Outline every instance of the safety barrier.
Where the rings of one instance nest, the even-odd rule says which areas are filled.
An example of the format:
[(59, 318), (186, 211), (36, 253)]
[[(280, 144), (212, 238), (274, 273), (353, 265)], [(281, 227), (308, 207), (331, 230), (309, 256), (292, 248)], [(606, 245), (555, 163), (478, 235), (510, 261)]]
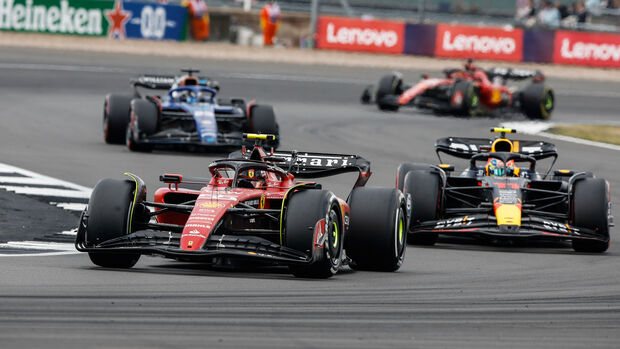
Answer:
[(324, 49), (419, 55), (447, 58), (474, 58), (504, 61), (550, 63), (620, 68), (620, 34), (608, 34), (576, 31), (486, 27), (444, 24), (414, 24), (390, 21), (368, 21), (354, 18), (321, 16), (317, 29), (317, 48)]

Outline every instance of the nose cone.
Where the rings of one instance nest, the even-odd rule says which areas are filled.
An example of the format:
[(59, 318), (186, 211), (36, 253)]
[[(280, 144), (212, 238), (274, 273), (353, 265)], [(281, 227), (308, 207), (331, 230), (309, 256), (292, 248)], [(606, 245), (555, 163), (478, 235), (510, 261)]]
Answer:
[(501, 231), (502, 227), (511, 226), (518, 228), (521, 224), (521, 205), (515, 204), (496, 204), (494, 208), (495, 208), (495, 214), (497, 219), (497, 223)]

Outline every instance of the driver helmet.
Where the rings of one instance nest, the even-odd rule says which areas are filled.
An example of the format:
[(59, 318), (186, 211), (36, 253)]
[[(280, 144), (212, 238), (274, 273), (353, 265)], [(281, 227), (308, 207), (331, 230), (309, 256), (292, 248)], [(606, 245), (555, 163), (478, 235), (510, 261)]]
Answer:
[(464, 65), (465, 70), (468, 71), (475, 71), (477, 68), (473, 61), (473, 59), (468, 59), (466, 63)]
[[(489, 158), (486, 165), (485, 166), (485, 172), (487, 176), (504, 176), (506, 172), (505, 164), (501, 160), (494, 158)], [(514, 162), (513, 160), (513, 164), (514, 166)]]
[(193, 103), (197, 101), (197, 97), (195, 92), (191, 90), (181, 90), (179, 91), (174, 91), (172, 95), (173, 98), (178, 101), (182, 102)]
[(508, 160), (510, 161), (506, 162), (506, 172), (508, 175), (519, 176), (520, 171), (519, 167), (517, 167), (514, 160)]
[(248, 183), (248, 182), (252, 183), (252, 187), (259, 188), (266, 182), (266, 178), (265, 171), (261, 170), (249, 169), (238, 172), (238, 182), (244, 182)]

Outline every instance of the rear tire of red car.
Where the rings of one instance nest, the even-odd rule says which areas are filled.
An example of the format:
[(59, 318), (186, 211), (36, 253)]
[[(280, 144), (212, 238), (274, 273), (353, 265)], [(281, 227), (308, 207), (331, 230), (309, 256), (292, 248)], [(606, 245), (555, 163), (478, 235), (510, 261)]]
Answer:
[[(128, 234), (128, 222), (134, 198), (135, 184), (129, 180), (103, 179), (97, 183), (90, 197), (88, 208), (88, 218), (85, 238), (87, 245), (94, 246), (106, 241), (123, 236)], [(130, 268), (134, 266), (140, 258), (140, 254), (132, 253), (104, 252), (88, 252), (89, 256), (92, 262), (99, 266), (109, 268)]]
[(145, 136), (151, 135), (157, 132), (158, 130), (159, 111), (157, 106), (151, 102), (139, 99), (135, 99), (131, 101), (131, 108), (130, 112), (132, 124), (128, 127), (126, 142), (128, 148), (132, 151), (151, 151), (153, 147), (149, 144), (142, 143), (138, 140)]
[(573, 249), (578, 252), (601, 253), (606, 251), (609, 246), (609, 225), (608, 220), (609, 206), (607, 184), (604, 179), (598, 178), (586, 178), (575, 183), (574, 187), (572, 207), (573, 219), (573, 226), (591, 229), (600, 234), (604, 241), (596, 240), (592, 240), (572, 239), (572, 245)]
[(531, 119), (546, 120), (551, 117), (555, 104), (554, 94), (552, 89), (546, 86), (541, 82), (529, 84), (521, 93), (521, 109), (526, 116)]
[[(404, 180), (403, 189), (404, 196), (410, 195), (411, 203), (411, 216), (409, 228), (410, 232), (418, 224), (428, 221), (437, 220), (440, 201), (440, 179), (438, 174), (429, 170), (415, 170), (407, 173)], [(410, 244), (417, 245), (433, 246), (436, 242), (439, 235), (435, 232), (424, 232), (422, 233), (410, 233), (408, 239)]]
[(133, 97), (129, 95), (108, 94), (105, 99), (104, 103), (103, 120), (103, 133), (105, 142), (109, 144), (124, 144), (126, 131), (130, 118), (130, 104)]
[(376, 92), (375, 97), (376, 102), (379, 109), (385, 111), (398, 111), (400, 106), (398, 103), (398, 97), (402, 92), (402, 79), (398, 74), (394, 73), (387, 75), (383, 76), (379, 81)]
[(477, 91), (474, 84), (470, 81), (464, 80), (459, 80), (454, 84), (453, 100), (455, 95), (460, 94), (461, 101), (460, 110), (457, 111), (457, 113), (465, 116), (477, 116), (480, 112), (480, 99)]
[(361, 187), (353, 190), (350, 196), (349, 203), (351, 209), (350, 226), (346, 239), (345, 248), (348, 257), (352, 260), (351, 267), (357, 270), (369, 270), (391, 272), (398, 270), (402, 265), (404, 261), (407, 243), (407, 210), (405, 198), (401, 192), (396, 189), (384, 188), (371, 188)]
[[(326, 190), (306, 190), (293, 193), (289, 199), (286, 207), (285, 228), (285, 246), (308, 254), (314, 257), (311, 265), (290, 265), (289, 269), (296, 277), (309, 278), (328, 278), (336, 274), (341, 265), (344, 241), (343, 234), (342, 218), (338, 203), (333, 194)], [(325, 225), (325, 240), (322, 247), (317, 247), (314, 240), (322, 238), (314, 235), (317, 222), (327, 218)]]

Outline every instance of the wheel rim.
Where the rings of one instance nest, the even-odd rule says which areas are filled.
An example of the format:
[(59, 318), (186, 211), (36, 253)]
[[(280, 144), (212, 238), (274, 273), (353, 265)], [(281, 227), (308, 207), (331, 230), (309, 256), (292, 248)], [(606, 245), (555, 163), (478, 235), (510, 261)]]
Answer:
[(339, 235), (340, 233), (338, 218), (338, 215), (334, 209), (329, 211), (328, 233), (328, 244), (329, 256), (337, 265), (337, 261), (340, 257), (339, 255), (340, 247), (340, 242), (341, 240)]
[(405, 240), (405, 226), (403, 209), (399, 208), (396, 215), (395, 234), (395, 243), (396, 255), (401, 262), (404, 258)]
[(471, 106), (472, 107), (474, 108), (477, 107), (479, 101), (478, 96), (474, 94), (472, 97)]
[(547, 94), (545, 100), (544, 106), (547, 111), (549, 111), (553, 109), (553, 103), (554, 105), (553, 97), (550, 95), (552, 94)]

